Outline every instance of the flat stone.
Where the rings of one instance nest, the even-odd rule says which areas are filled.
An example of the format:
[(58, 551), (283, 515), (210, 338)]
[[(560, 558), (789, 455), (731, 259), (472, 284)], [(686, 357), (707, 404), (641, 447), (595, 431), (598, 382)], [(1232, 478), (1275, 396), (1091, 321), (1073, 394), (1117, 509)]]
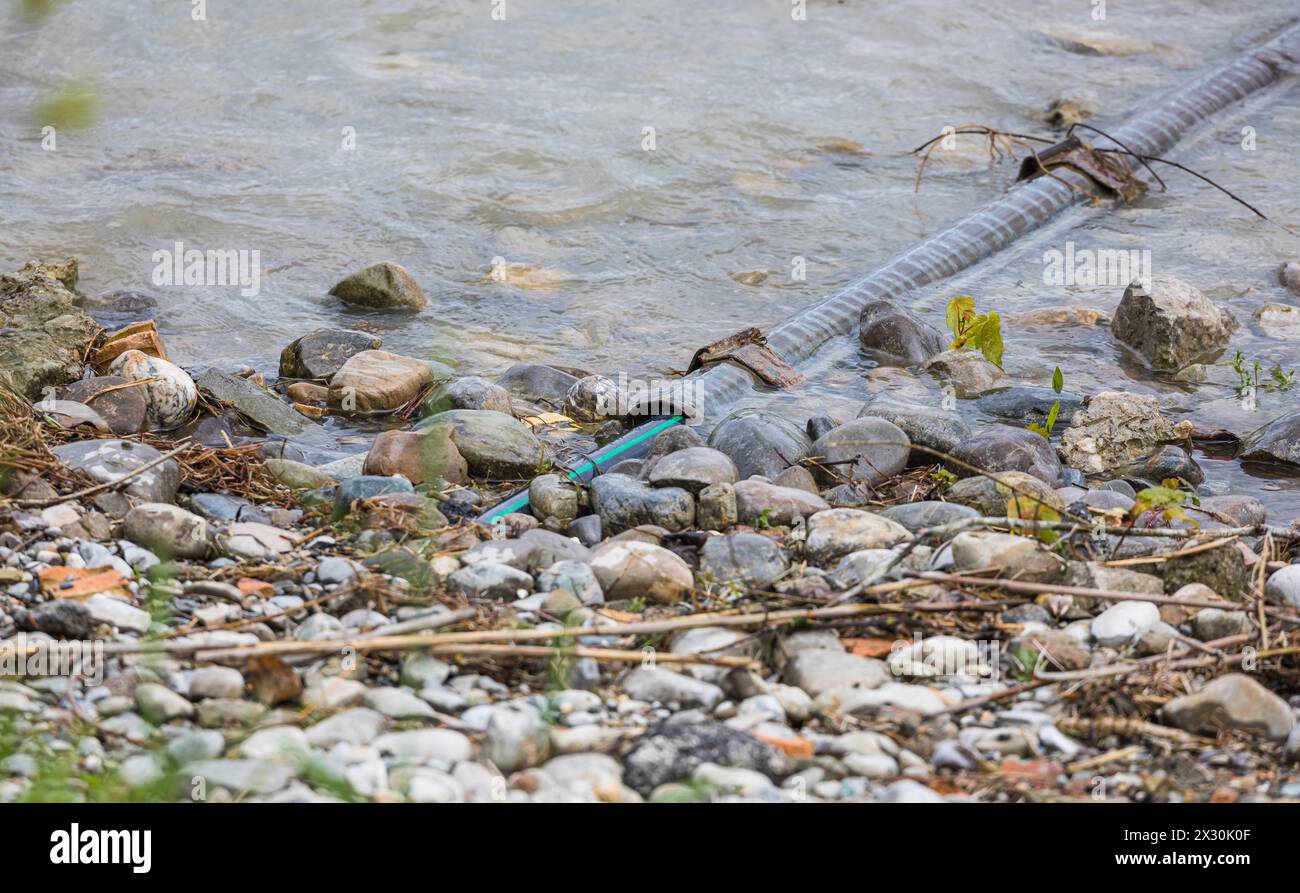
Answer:
[(136, 434), (146, 429), (147, 402), (143, 392), (139, 387), (118, 387), (128, 383), (126, 379), (116, 376), (102, 376), (73, 382), (59, 391), (61, 397), (90, 406), (104, 421), (114, 433), (124, 435)]
[(136, 706), (141, 716), (151, 723), (158, 725), (177, 719), (189, 718), (194, 715), (194, 707), (188, 700), (163, 686), (155, 683), (142, 683), (136, 687), (134, 694)]
[(1094, 639), (1102, 645), (1113, 646), (1121, 646), (1129, 643), (1147, 628), (1160, 622), (1159, 608), (1154, 603), (1137, 601), (1116, 602), (1092, 620), (1091, 632)]
[(238, 698), (242, 696), (245, 684), (244, 678), (240, 671), (232, 667), (211, 666), (195, 669), (189, 681), (188, 695), (193, 700), (208, 698)]
[[(1015, 471), (1025, 472), (1050, 485), (1055, 485), (1061, 474), (1061, 464), (1051, 444), (1040, 435), (1024, 428), (999, 425), (983, 429), (957, 447), (953, 455), (966, 464), (991, 473)], [(975, 473), (952, 462), (950, 469), (960, 477), (968, 477)]]
[(357, 707), (332, 715), (305, 730), (307, 742), (313, 747), (330, 748), (339, 743), (358, 745), (367, 745), (377, 737), (385, 725), (384, 715), (376, 711), (365, 707)]
[(568, 391), (578, 381), (578, 377), (550, 366), (535, 364), (516, 364), (508, 369), (495, 382), (515, 396), (530, 403), (535, 403), (556, 411), (562, 408)]
[(90, 615), (96, 622), (108, 624), (120, 630), (142, 634), (148, 631), (153, 622), (150, 613), (106, 594), (96, 594), (87, 599), (84, 604)]
[(1040, 478), (1024, 471), (1003, 471), (993, 476), (997, 479), (986, 476), (972, 476), (959, 481), (945, 491), (944, 496), (953, 502), (970, 507), (984, 516), (1000, 517), (1007, 515), (1010, 501), (1014, 498), (1027, 508), (1034, 505), (1034, 501), (1059, 513), (1067, 507), (1055, 490)]
[(805, 553), (808, 559), (820, 565), (826, 565), (849, 553), (867, 549), (888, 548), (911, 537), (904, 527), (879, 515), (855, 509), (840, 508), (819, 512), (809, 517)]
[(1190, 732), (1215, 734), (1220, 728), (1238, 729), (1278, 741), (1286, 740), (1294, 724), (1293, 712), (1286, 702), (1249, 676), (1237, 672), (1213, 679), (1198, 692), (1176, 698), (1165, 705), (1163, 711), (1165, 718), (1172, 724)]
[(471, 759), (473, 755), (473, 745), (463, 733), (448, 729), (437, 728), (387, 733), (373, 740), (370, 745), (382, 752), (404, 760), (435, 760), (450, 764)]
[(631, 697), (647, 702), (676, 703), (685, 707), (698, 706), (711, 709), (724, 699), (725, 695), (720, 687), (687, 675), (658, 667), (640, 666), (628, 672), (621, 683), (623, 690)]
[(123, 532), (126, 538), (162, 556), (181, 558), (202, 558), (210, 549), (208, 525), (204, 519), (174, 505), (158, 502), (146, 502), (133, 507), (127, 514), (123, 523)]
[(624, 759), (624, 783), (644, 795), (649, 795), (658, 785), (689, 778), (704, 763), (756, 770), (778, 780), (793, 770), (791, 764), (779, 751), (751, 735), (716, 722), (681, 722), (661, 725), (640, 737)]
[(295, 726), (282, 725), (263, 728), (256, 731), (240, 743), (238, 752), (241, 757), (260, 761), (296, 763), (306, 759), (310, 755), (311, 747), (303, 731)]
[(655, 487), (683, 488), (694, 494), (711, 485), (736, 483), (736, 466), (726, 454), (708, 447), (699, 446), (673, 451), (657, 459), (649, 475), (649, 483)]
[(888, 666), (881, 660), (863, 657), (842, 651), (815, 649), (804, 649), (793, 654), (786, 663), (782, 671), (782, 680), (786, 683), (801, 689), (814, 699), (831, 689), (875, 688), (891, 680)]
[(471, 599), (488, 599), (514, 601), (521, 592), (525, 594), (533, 591), (533, 577), (528, 573), (503, 564), (485, 562), (455, 571), (447, 579), (448, 586), (454, 591)]
[(328, 402), (330, 407), (351, 413), (387, 412), (398, 409), (413, 400), (435, 379), (432, 367), (424, 361), (378, 350), (365, 350), (350, 356), (330, 381)]
[(247, 380), (210, 368), (203, 372), (197, 379), (198, 387), (219, 401), (232, 404), (243, 415), (259, 427), (271, 433), (288, 436), (300, 434), (314, 425), (308, 418), (274, 395)]
[(1058, 392), (1049, 387), (1013, 386), (982, 394), (975, 402), (976, 408), (984, 413), (1023, 427), (1031, 422), (1044, 423), (1053, 406), (1058, 406), (1058, 421), (1070, 419), (1075, 411), (1082, 407), (1084, 396), (1066, 391)]
[(272, 561), (294, 549), (295, 532), (255, 522), (238, 522), (229, 526), (225, 532), (217, 537), (222, 552), (232, 557), (256, 561)]
[(270, 458), (265, 460), (265, 466), (280, 483), (293, 490), (303, 490), (320, 488), (332, 485), (336, 479), (309, 464), (287, 459)]
[(224, 788), (234, 793), (271, 794), (285, 787), (291, 781), (294, 771), (293, 767), (287, 764), (248, 759), (233, 760), (204, 760), (187, 764), (179, 772), (187, 781), (202, 777), (209, 789), (214, 788)]
[(978, 517), (980, 513), (971, 507), (953, 502), (922, 501), (895, 505), (881, 511), (880, 516), (899, 524), (911, 532), (952, 523), (972, 517)]
[(363, 700), (364, 706), (390, 719), (432, 719), (435, 715), (434, 711), (427, 703), (405, 688), (380, 687), (370, 689)]
[[(74, 442), (52, 447), (51, 452), (62, 462), (70, 467), (87, 473), (99, 483), (114, 483), (143, 466), (160, 459), (163, 454), (149, 445), (123, 440), (91, 440)], [(173, 502), (181, 479), (179, 466), (173, 458), (133, 476), (123, 491), (143, 502)]]
[(1264, 463), (1280, 463), (1300, 466), (1300, 410), (1294, 410), (1271, 420), (1248, 434), (1243, 441), (1237, 457), (1243, 462)]
[(1064, 562), (1049, 551), (1035, 538), (987, 531), (967, 531), (958, 534), (950, 543), (954, 571), (961, 573), (997, 567), (999, 577), (1034, 582), (1047, 582), (1059, 580), (1064, 572)]
[(798, 488), (784, 487), (757, 480), (741, 480), (734, 485), (737, 518), (742, 523), (753, 524), (765, 521), (769, 526), (788, 526), (798, 517), (807, 517), (830, 508), (829, 504), (819, 496)]
[(735, 582), (754, 587), (766, 587), (785, 572), (788, 562), (779, 545), (771, 539), (756, 533), (740, 532), (728, 535), (711, 537), (705, 542), (700, 554), (700, 572), (709, 576), (714, 582)]

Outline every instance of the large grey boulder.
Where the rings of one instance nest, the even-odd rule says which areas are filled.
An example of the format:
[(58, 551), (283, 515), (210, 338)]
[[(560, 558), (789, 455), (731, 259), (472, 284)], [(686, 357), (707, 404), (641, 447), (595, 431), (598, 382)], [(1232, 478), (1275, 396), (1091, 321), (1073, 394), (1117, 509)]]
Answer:
[(1139, 282), (1131, 283), (1126, 290), (1111, 324), (1115, 337), (1138, 353), (1155, 369), (1176, 371), (1196, 362), (1212, 360), (1226, 348), (1230, 335), (1239, 325), (1230, 312), (1217, 306), (1195, 287), (1175, 276), (1155, 277), (1147, 288)]

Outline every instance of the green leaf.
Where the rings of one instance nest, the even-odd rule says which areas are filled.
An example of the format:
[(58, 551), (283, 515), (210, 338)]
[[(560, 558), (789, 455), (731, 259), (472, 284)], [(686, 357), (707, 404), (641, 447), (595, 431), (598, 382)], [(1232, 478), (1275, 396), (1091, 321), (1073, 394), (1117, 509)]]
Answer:
[(1000, 318), (996, 312), (990, 312), (987, 317), (983, 317), (975, 331), (971, 334), (969, 341), (972, 346), (981, 351), (985, 358), (1001, 369), (1004, 348), (1001, 335)]
[[(1057, 510), (1032, 497), (1016, 495), (1009, 499), (1007, 503), (1007, 517), (1023, 520), (1054, 522), (1061, 520)], [(1044, 529), (1036, 531), (1035, 535), (1043, 542), (1047, 544), (1054, 543), (1060, 537), (1057, 531)]]
[(1062, 392), (1064, 383), (1062, 371), (1059, 366), (1055, 368), (1052, 380), (1052, 388), (1058, 394)]
[(955, 296), (949, 301), (946, 311), (946, 322), (955, 339), (961, 339), (967, 325), (967, 321), (975, 315), (975, 302), (973, 298), (964, 296)]
[(1059, 416), (1060, 406), (1059, 401), (1055, 401), (1046, 418), (1045, 426), (1049, 435), (1053, 430)]

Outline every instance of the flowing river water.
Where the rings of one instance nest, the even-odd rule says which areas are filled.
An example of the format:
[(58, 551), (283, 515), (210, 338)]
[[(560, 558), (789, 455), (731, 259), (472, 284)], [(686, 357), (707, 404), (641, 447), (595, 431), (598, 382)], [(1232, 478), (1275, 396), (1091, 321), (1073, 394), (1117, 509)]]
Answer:
[[(171, 354), (183, 364), (249, 365), (272, 373), (283, 345), (322, 324), (367, 329), (382, 336), (386, 350), (445, 361), (466, 374), (493, 375), (522, 360), (640, 376), (684, 368), (696, 347), (746, 326), (770, 327), (1011, 187), (1016, 162), (991, 163), (980, 140), (966, 137), (930, 165), (918, 192), (913, 148), (945, 127), (974, 123), (1051, 136), (1043, 111), (1054, 99), (1089, 94), (1106, 129), (1300, 17), (1300, 3), (1112, 0), (1100, 22), (1090, 0), (995, 3), (808, 0), (802, 21), (788, 0), (667, 1), (650, 4), (525, 0), (484, 0), (331, 2), (236, 0), (207, 4), (204, 22), (184, 3), (66, 0), (41, 19), (21, 14), (34, 4), (0, 2), (0, 265), (12, 270), (31, 258), (78, 257), (91, 310), (104, 311), (98, 296), (124, 289), (147, 294)], [(1300, 367), (1299, 341), (1260, 328), (1252, 314), (1267, 302), (1298, 302), (1277, 284), (1279, 263), (1300, 257), (1300, 238), (1261, 220), (1197, 179), (1169, 170), (1169, 187), (1121, 210), (1079, 209), (956, 279), (917, 293), (908, 303), (941, 328), (947, 298), (965, 293), (1007, 318), (1005, 368), (1019, 384), (1046, 384), (1059, 364), (1069, 389), (1083, 394), (1114, 387), (1155, 394), (1202, 425), (1244, 432), (1300, 405), (1300, 389), (1264, 392), (1254, 408), (1240, 399), (1229, 360), (1236, 349), (1267, 366)], [(1153, 273), (1183, 276), (1233, 312), (1242, 323), (1224, 360), (1198, 385), (1155, 378), (1127, 358), (1103, 326), (1022, 326), (1013, 318), (1031, 310), (1071, 305), (1114, 311), (1123, 285), (1044, 282), (1045, 255), (1075, 247), (1148, 251)], [(1222, 115), (1177, 146), (1172, 156), (1224, 184), (1282, 224), (1300, 224), (1300, 86), (1293, 77)], [(869, 390), (892, 386), (938, 395), (932, 381), (879, 373), (846, 337), (820, 354), (804, 387), (774, 400), (793, 409), (852, 415)], [(178, 242), (202, 249), (259, 251), (264, 276), (256, 296), (228, 286), (155, 286), (153, 254)], [(341, 276), (384, 258), (406, 266), (430, 296), (430, 308), (415, 315), (354, 311), (326, 294)], [(1211, 490), (1261, 496), (1278, 522), (1300, 515), (1300, 481), (1249, 476), (1233, 461), (1204, 459)], [(60, 130), (50, 151), (36, 109), (71, 82), (93, 91), (96, 111), (88, 128)]]

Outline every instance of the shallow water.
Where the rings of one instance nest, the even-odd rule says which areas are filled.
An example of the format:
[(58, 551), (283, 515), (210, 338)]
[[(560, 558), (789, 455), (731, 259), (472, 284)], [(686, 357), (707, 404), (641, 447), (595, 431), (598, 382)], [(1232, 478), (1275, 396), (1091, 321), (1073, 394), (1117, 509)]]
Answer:
[[(556, 0), (508, 0), (506, 21), (493, 21), (490, 2), (332, 2), (231, 0), (208, 6), (208, 22), (192, 22), (186, 4), (64, 3), (41, 23), (19, 18), (16, 1), (0, 5), (0, 260), (8, 270), (31, 258), (79, 257), (87, 296), (128, 288), (152, 295), (168, 348), (184, 364), (249, 364), (272, 372), (283, 344), (320, 324), (371, 328), (393, 351), (443, 360), (468, 373), (492, 375), (523, 359), (639, 376), (683, 368), (696, 347), (748, 325), (771, 326), (1007, 189), (1015, 165), (992, 164), (973, 140), (930, 166), (918, 195), (911, 149), (946, 126), (977, 122), (1048, 135), (1041, 112), (1052, 99), (1084, 88), (1096, 94), (1104, 129), (1300, 16), (1293, 2), (1111, 2), (1103, 24), (1078, 0), (997, 4), (809, 0), (806, 21), (792, 21), (788, 2), (596, 4)], [(1300, 256), (1300, 240), (1259, 220), (1200, 181), (1169, 171), (1170, 190), (1118, 211), (1081, 210), (953, 281), (915, 296), (913, 305), (938, 324), (948, 295), (965, 292), (1005, 316), (1064, 303), (1114, 310), (1123, 288), (1043, 286), (1043, 253), (1073, 240), (1079, 247), (1149, 249), (1155, 272), (1182, 275), (1231, 307), (1243, 324), (1232, 344), (1255, 360), (1300, 365), (1296, 343), (1266, 336), (1251, 319), (1260, 304), (1288, 300), (1275, 279), (1280, 261)], [(1104, 329), (1008, 326), (1006, 368), (1025, 383), (1045, 384), (1058, 363), (1072, 391), (1117, 386), (1158, 393), (1203, 424), (1247, 430), (1300, 402), (1300, 390), (1265, 394), (1257, 411), (1242, 409), (1226, 366), (1195, 388), (1152, 380), (1123, 359)], [(1282, 223), (1300, 223), (1300, 88), (1293, 79), (1223, 116), (1176, 149), (1175, 158), (1224, 183)], [(259, 250), (265, 274), (260, 295), (244, 298), (235, 287), (155, 287), (153, 253), (180, 240), (190, 248)], [(414, 316), (346, 310), (325, 293), (344, 274), (382, 258), (406, 265), (430, 295), (430, 308)], [(852, 414), (865, 392), (870, 368), (847, 338), (820, 357), (807, 388), (780, 401)], [(33, 108), (71, 78), (94, 85), (100, 107), (93, 127), (59, 132), (57, 151), (44, 151)], [(1206, 462), (1213, 482), (1267, 497), (1277, 519), (1300, 514), (1296, 484), (1246, 478), (1234, 463)], [(490, 280), (495, 257), (527, 273), (520, 288)], [(1122, 56), (1083, 52), (1075, 35), (1109, 42)], [(762, 285), (740, 285), (733, 274), (768, 270)], [(821, 149), (836, 140), (860, 144), (864, 154)], [(1257, 149), (1242, 149), (1242, 127), (1257, 128)], [(804, 258), (806, 278), (791, 278), (795, 258)], [(344, 149), (345, 128), (354, 128), (356, 150)]]

